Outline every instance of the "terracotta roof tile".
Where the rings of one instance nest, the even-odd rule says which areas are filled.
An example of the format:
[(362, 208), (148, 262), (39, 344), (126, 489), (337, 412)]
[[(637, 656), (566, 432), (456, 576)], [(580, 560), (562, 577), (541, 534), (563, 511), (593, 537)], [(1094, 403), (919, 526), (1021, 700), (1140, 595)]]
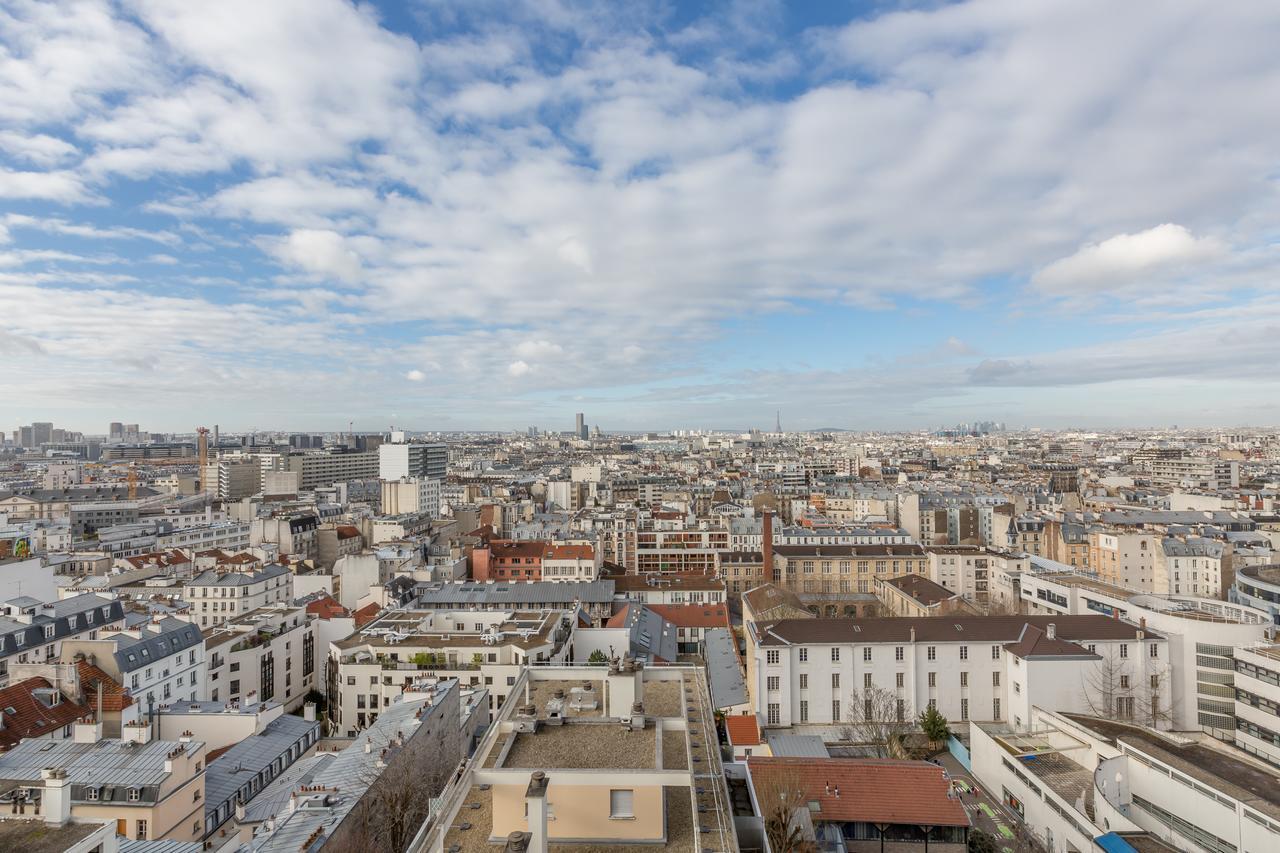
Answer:
[(735, 746), (751, 746), (761, 744), (761, 739), (759, 721), (757, 716), (753, 714), (725, 716), (725, 724), (729, 743)]
[[(0, 690), (0, 716), (3, 720), (3, 726), (0, 730), (0, 750), (8, 750), (25, 738), (38, 737), (54, 732), (91, 713), (88, 705), (74, 703), (55, 690), (49, 681), (41, 677), (34, 677)], [(51, 700), (56, 693), (56, 704), (47, 704), (35, 695), (37, 690), (47, 691)]]
[(970, 822), (963, 805), (951, 795), (949, 783), (942, 768), (929, 762), (880, 759), (761, 757), (748, 757), (748, 771), (757, 790), (782, 773), (790, 773), (806, 787), (806, 801), (818, 803), (819, 809), (811, 814), (813, 822), (866, 822), (921, 826), (969, 826)]
[(727, 606), (723, 604), (702, 604), (672, 605), (652, 604), (647, 607), (678, 627), (692, 628), (731, 627)]

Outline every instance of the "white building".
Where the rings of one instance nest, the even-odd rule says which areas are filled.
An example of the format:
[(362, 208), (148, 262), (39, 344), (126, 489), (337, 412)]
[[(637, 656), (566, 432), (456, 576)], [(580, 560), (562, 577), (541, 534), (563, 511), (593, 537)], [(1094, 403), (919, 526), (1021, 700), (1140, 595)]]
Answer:
[(83, 654), (126, 689), (135, 701), (125, 712), (122, 722), (128, 723), (160, 705), (180, 701), (198, 701), (206, 698), (207, 669), (200, 629), (190, 623), (167, 616), (132, 628), (102, 634), (97, 640), (76, 640), (63, 643), (61, 659), (64, 663), (74, 662), (76, 654)]
[(191, 604), (193, 620), (197, 620), (201, 628), (215, 627), (227, 621), (270, 604), (291, 602), (293, 597), (292, 574), (288, 567), (275, 563), (265, 565), (249, 564), (242, 569), (222, 566), (193, 576), (184, 589), (184, 598)]
[(1078, 711), (1107, 710), (1121, 717), (1135, 718), (1169, 707), (1168, 644), (1164, 637), (1122, 621), (1101, 616), (952, 616), (931, 618), (799, 619), (747, 624), (748, 685), (754, 707), (768, 726), (839, 725), (854, 716), (852, 703), (880, 696), (892, 696), (902, 719), (911, 719), (931, 704), (951, 721), (992, 720), (1025, 724), (1032, 704)]
[(217, 630), (206, 634), (205, 645), (208, 661), (208, 700), (237, 703), (280, 702), (288, 712), (300, 707), (308, 691), (321, 689), (323, 677), (315, 675), (319, 667), (313, 621), (304, 608), (285, 603), (270, 604), (222, 623)]
[(448, 455), (447, 448), (444, 444), (422, 443), (390, 443), (380, 445), (378, 449), (379, 464), (378, 469), (378, 477), (385, 481), (393, 481), (405, 478), (415, 478), (443, 480), (447, 473)]
[(393, 480), (382, 480), (381, 485), (381, 511), (383, 515), (394, 516), (409, 514), (425, 514), (431, 518), (440, 518), (442, 480), (436, 478), (420, 477), (403, 477)]

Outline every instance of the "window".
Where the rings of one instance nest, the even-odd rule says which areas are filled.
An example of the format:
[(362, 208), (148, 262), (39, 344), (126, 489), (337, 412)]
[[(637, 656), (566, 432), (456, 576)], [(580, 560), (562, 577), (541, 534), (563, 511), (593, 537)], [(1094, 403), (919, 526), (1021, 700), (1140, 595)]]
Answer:
[(1152, 658), (1158, 658), (1158, 646), (1154, 643), (1149, 646), (1149, 656)]
[(959, 655), (961, 660), (968, 660), (968, 646), (961, 646), (959, 650)]
[(799, 678), (799, 685), (800, 689), (808, 689), (808, 674), (802, 673)]
[(936, 672), (928, 672), (927, 677), (927, 681), (928, 687), (932, 688), (936, 688)]
[(900, 722), (905, 720), (905, 700), (900, 698), (896, 700), (896, 719)]
[(832, 700), (832, 722), (839, 722), (841, 717), (841, 704), (839, 700)]
[(136, 839), (141, 840), (147, 839), (147, 821), (140, 819), (137, 822), (137, 826)]
[(86, 789), (86, 799), (90, 801), (97, 801), (99, 795), (97, 787), (91, 786)]
[(767, 713), (766, 717), (768, 725), (776, 726), (780, 724), (780, 705), (777, 703), (769, 703), (767, 706)]
[(831, 686), (833, 690), (838, 690), (840, 686), (840, 673), (831, 673)]
[(993, 699), (992, 709), (993, 711), (993, 719), (997, 720), (1001, 719), (1001, 702), (999, 698)]
[(1130, 679), (1128, 675), (1120, 675), (1120, 689), (1129, 689), (1130, 685)]
[(1150, 676), (1150, 685), (1152, 689), (1158, 689), (1160, 685), (1160, 677), (1157, 673)]
[(778, 676), (767, 676), (767, 689), (771, 691), (777, 691), (779, 688), (780, 680)]
[(766, 650), (766, 664), (775, 665), (779, 663), (779, 650)]
[(998, 645), (993, 645), (991, 648), (991, 658), (994, 660), (999, 659), (1001, 655), (1000, 656), (1001, 647)]
[(1020, 682), (1013, 682), (1013, 689), (1016, 696), (1021, 694)]
[(966, 722), (969, 718), (969, 700), (966, 698), (961, 698), (961, 720)]
[(864, 662), (871, 662), (872, 658), (872, 651), (871, 647), (865, 647), (863, 650), (863, 658)]
[(1128, 652), (1129, 648), (1128, 644), (1122, 643), (1120, 646), (1120, 658), (1124, 659), (1128, 657)]
[[(840, 662), (840, 649), (837, 647), (833, 647), (831, 650), (831, 662)], [(1156, 647), (1152, 646), (1153, 650)]]
[(808, 723), (808, 700), (800, 700), (799, 714), (800, 716), (799, 721), (802, 723)]
[(895, 661), (904, 661), (904, 647), (898, 645), (895, 649)]
[(140, 789), (135, 787), (128, 789), (128, 798), (130, 802), (136, 802), (140, 800)]
[(896, 678), (896, 688), (904, 688), (904, 673), (899, 672), (895, 674)]
[(868, 698), (864, 699), (863, 708), (863, 720), (869, 721), (873, 719), (872, 699)]
[(969, 673), (966, 671), (962, 671), (960, 674), (960, 687), (968, 687), (968, 677)]
[(633, 800), (633, 790), (610, 790), (610, 819), (634, 819)]
[(927, 660), (931, 661), (936, 660), (936, 646), (927, 646)]
[(55, 625), (47, 625), (44, 629), (44, 634), (45, 638), (52, 638), (55, 633)]

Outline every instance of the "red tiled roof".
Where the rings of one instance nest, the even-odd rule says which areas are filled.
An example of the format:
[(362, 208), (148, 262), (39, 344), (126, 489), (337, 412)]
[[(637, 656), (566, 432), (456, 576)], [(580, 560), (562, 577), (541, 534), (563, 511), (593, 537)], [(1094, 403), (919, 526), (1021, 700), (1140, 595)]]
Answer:
[(360, 533), (356, 527), (348, 525), (341, 525), (336, 527), (336, 534), (339, 539), (349, 539), (359, 537)]
[(131, 705), (133, 700), (119, 683), (104, 671), (84, 660), (80, 660), (76, 662), (82, 692), (90, 708), (96, 709), (98, 685), (102, 685), (103, 706), (100, 713), (118, 712)]
[(930, 762), (881, 759), (762, 757), (751, 756), (747, 763), (753, 786), (758, 790), (782, 773), (789, 773), (806, 788), (805, 801), (818, 803), (819, 809), (811, 814), (813, 822), (866, 822), (921, 826), (969, 826), (970, 821), (964, 808), (958, 799), (950, 795), (950, 786), (941, 767)]
[(325, 595), (308, 603), (306, 607), (307, 613), (317, 615), (324, 619), (340, 618), (352, 615), (347, 609), (330, 596)]
[(493, 540), (488, 544), (494, 559), (512, 559), (516, 558), (525, 559), (533, 558), (542, 559), (547, 548), (547, 543), (539, 541), (525, 541)]
[(753, 746), (761, 743), (759, 722), (757, 716), (753, 714), (726, 716), (725, 723), (729, 744), (737, 746)]
[(647, 607), (677, 627), (694, 628), (731, 627), (727, 604), (698, 604), (676, 605), (651, 604)]
[(354, 614), (356, 627), (358, 628), (374, 620), (382, 609), (377, 603), (370, 603), (364, 607), (356, 610)]
[(8, 750), (25, 738), (42, 736), (58, 730), (91, 713), (89, 706), (72, 702), (58, 692), (57, 704), (47, 705), (35, 696), (34, 690), (43, 689), (53, 689), (51, 683), (43, 677), (35, 677), (12, 685), (0, 691), (0, 716), (3, 720), (3, 727), (0, 731), (0, 750)]

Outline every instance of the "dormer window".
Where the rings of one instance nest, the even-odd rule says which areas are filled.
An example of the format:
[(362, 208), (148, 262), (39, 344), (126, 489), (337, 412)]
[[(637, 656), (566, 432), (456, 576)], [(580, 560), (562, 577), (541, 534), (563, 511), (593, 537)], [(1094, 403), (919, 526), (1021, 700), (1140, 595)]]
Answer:
[(141, 792), (139, 788), (134, 787), (129, 789), (128, 798), (130, 802), (136, 802), (140, 800), (140, 796)]
[(89, 801), (97, 801), (99, 798), (99, 788), (92, 786), (86, 788), (86, 799)]
[(44, 629), (44, 634), (45, 638), (53, 638), (55, 634), (55, 625), (47, 625)]
[(91, 625), (94, 621), (95, 612), (91, 610), (86, 612), (86, 623)]

